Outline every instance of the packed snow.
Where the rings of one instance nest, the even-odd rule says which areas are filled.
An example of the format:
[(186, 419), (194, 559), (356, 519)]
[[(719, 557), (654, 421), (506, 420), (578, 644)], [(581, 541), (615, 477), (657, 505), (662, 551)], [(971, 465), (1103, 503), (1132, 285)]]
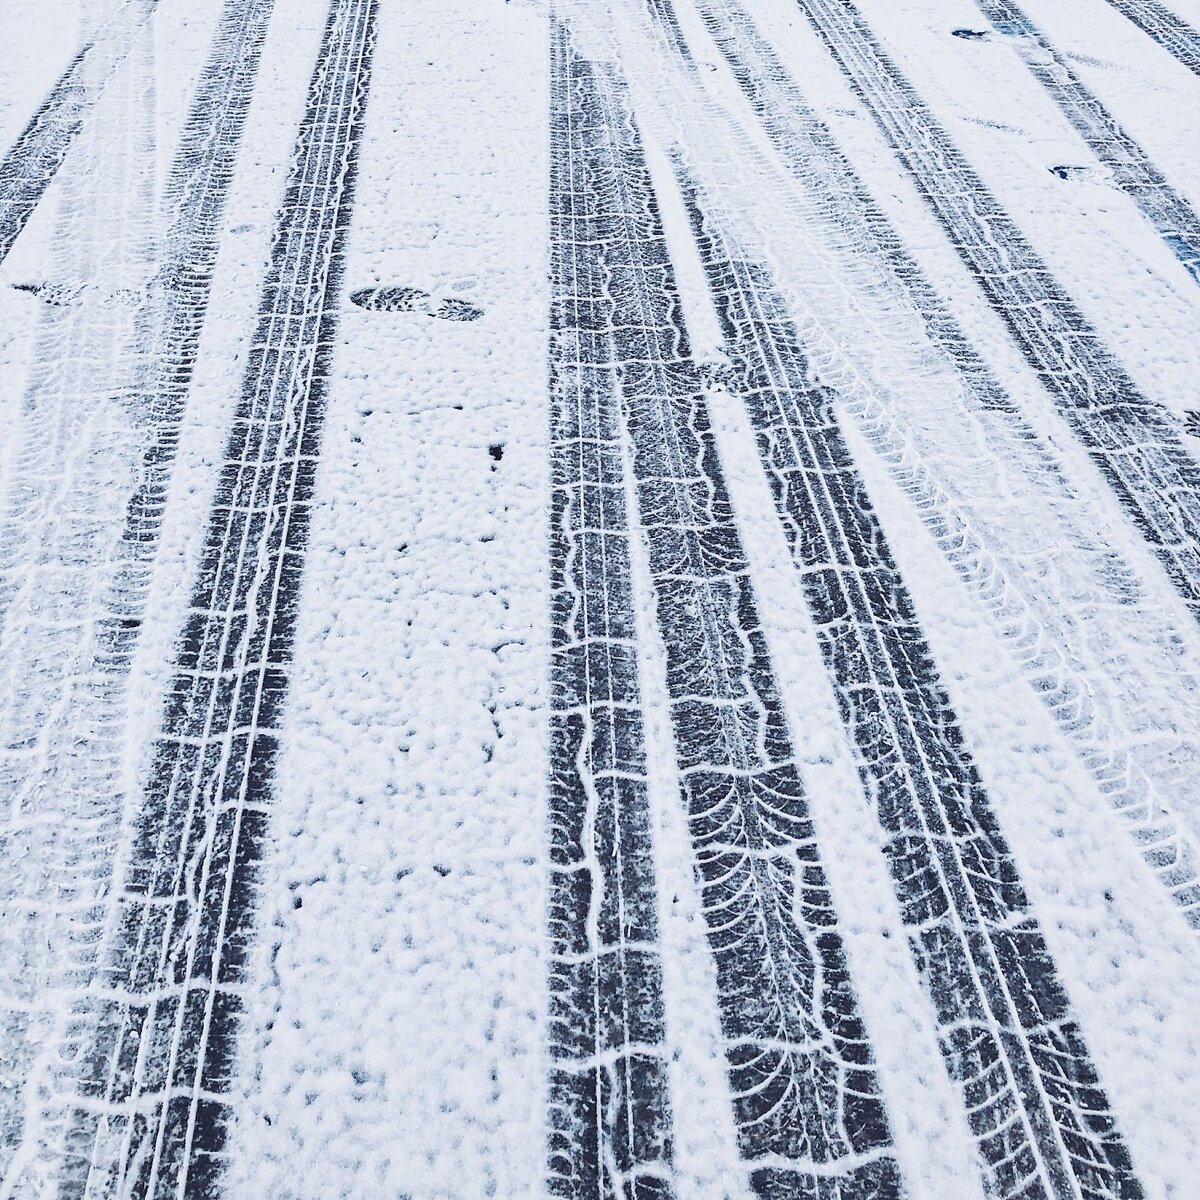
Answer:
[(221, 1197), (284, 1200), (1200, 1199), (1200, 131), (1200, 0), (9, 0), (0, 27), (0, 1199)]

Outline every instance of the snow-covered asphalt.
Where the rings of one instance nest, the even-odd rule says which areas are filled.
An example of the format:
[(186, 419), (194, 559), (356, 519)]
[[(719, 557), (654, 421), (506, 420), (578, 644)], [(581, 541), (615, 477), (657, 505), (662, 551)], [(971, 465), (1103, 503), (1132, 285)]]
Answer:
[(1125, 1200), (1200, 1200), (1200, 11), (1200, 0), (12, 0), (0, 10), (0, 1200)]

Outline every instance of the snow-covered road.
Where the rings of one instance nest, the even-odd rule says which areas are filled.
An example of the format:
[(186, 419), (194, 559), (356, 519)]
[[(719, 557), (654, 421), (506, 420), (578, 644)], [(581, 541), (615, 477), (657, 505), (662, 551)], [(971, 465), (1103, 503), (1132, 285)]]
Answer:
[(274, 1200), (864, 1200), (1200, 1198), (1200, 25), (1199, 0), (46, 0), (13, 0), (0, 11), (0, 1200), (247, 1197)]

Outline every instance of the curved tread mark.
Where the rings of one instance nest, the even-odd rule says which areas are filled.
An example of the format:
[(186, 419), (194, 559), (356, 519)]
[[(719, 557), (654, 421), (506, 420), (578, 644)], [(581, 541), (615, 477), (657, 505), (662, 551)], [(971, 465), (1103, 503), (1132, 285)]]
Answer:
[(612, 357), (601, 364), (621, 394), (632, 472), (667, 662), (667, 680), (680, 781), (718, 986), (718, 1004), (739, 1144), (754, 1189), (763, 1196), (899, 1197), (902, 1188), (871, 1049), (859, 1011), (752, 589), (749, 570), (716, 452), (699, 365), (691, 356), (654, 190), (623, 83), (611, 69), (578, 56), (558, 32), (555, 56), (569, 68), (578, 133), (571, 180), (574, 190), (594, 197), (595, 214), (577, 231), (578, 253), (591, 260), (604, 289), (579, 308), (578, 321), (609, 332)]
[(368, 311), (428, 313), (431, 298), (429, 293), (420, 288), (405, 286), (387, 286), (360, 289), (351, 293), (350, 299), (353, 304)]
[(430, 311), (429, 315), (434, 318), (458, 322), (473, 322), (483, 316), (483, 310), (477, 306), (461, 299), (451, 298), (443, 298)]

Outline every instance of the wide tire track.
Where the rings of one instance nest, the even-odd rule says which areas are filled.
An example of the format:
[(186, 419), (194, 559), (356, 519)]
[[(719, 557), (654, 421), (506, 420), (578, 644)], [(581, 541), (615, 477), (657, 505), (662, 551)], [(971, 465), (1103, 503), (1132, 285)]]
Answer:
[(5, 258), (66, 157), (100, 95), (128, 53), (135, 29), (152, 15), (159, 0), (128, 0), (100, 36), (80, 49), (0, 163), (0, 262)]
[(869, 1041), (861, 1020), (767, 649), (758, 619), (747, 565), (719, 465), (697, 366), (692, 362), (652, 184), (623, 85), (611, 71), (571, 54), (578, 96), (591, 95), (575, 179), (598, 195), (599, 238), (586, 249), (595, 256), (611, 312), (616, 358), (611, 364), (619, 384), (660, 629), (664, 638), (676, 753), (718, 986), (718, 1001), (739, 1141), (755, 1190), (764, 1197), (805, 1196), (837, 1197), (898, 1196), (901, 1186)]
[(1200, 32), (1156, 0), (1106, 0), (1109, 4), (1161, 45), (1183, 65), (1195, 74), (1200, 75)]
[(1200, 621), (1200, 467), (1183, 444), (1175, 421), (1157, 404), (1144, 397), (1014, 223), (965, 160), (931, 110), (884, 51), (851, 0), (796, 0), (943, 228), (952, 245), (1076, 435), (1159, 560), (1196, 618)]
[(565, 30), (556, 25), (552, 45), (551, 261), (552, 283), (550, 382), (552, 664), (551, 668), (550, 787), (550, 1193), (565, 1200), (671, 1197), (671, 1116), (644, 727), (640, 698), (623, 450), (614, 340), (616, 317), (595, 245), (605, 237), (600, 194), (585, 170), (596, 120), (590, 77), (568, 48)]
[(111, 962), (106, 1011), (92, 1061), (95, 1073), (80, 1107), (76, 1143), (87, 1172), (79, 1187), (85, 1195), (205, 1194), (222, 1167), (247, 959), (253, 939), (257, 865), (266, 835), (283, 703), (286, 693), (336, 319), (336, 305), (375, 39), (378, 0), (333, 0), (281, 208), (253, 346), (214, 502), (181, 649), (121, 898), (123, 915)]
[[(1093, 533), (1094, 517), (1063, 476), (1062, 465), (1014, 406), (909, 253), (773, 51), (735, 0), (719, 4), (698, 0), (697, 12), (790, 173), (828, 209), (820, 217), (834, 224), (857, 273), (870, 264), (869, 290), (902, 288), (929, 338), (960, 377), (964, 401), (988, 439), (979, 454), (991, 452), (1022, 467), (1022, 484), (1037, 489), (1037, 504), (1056, 514), (1058, 524), (1031, 523), (1015, 510), (1009, 525), (1025, 529), (1020, 552), (1015, 558), (998, 519), (1006, 501), (990, 487), (983, 503), (958, 490), (944, 450), (925, 450), (921, 432), (896, 414), (888, 398), (836, 371), (840, 401), (863, 429), (954, 569), (985, 607), (1013, 657), (1127, 828), (1140, 853), (1193, 928), (1200, 930), (1200, 853), (1172, 809), (1196, 814), (1188, 803), (1190, 760), (1183, 742), (1156, 747), (1147, 736), (1162, 718), (1147, 671), (1175, 675), (1179, 636), (1156, 612), (1152, 629), (1133, 607), (1139, 587), (1131, 567)], [(650, 0), (663, 42), (678, 55), (698, 88), (692, 57), (668, 0)], [(1096, 625), (1099, 595), (1109, 597), (1103, 637), (1113, 657), (1093, 666), (1085, 655), (1080, 631)], [(1063, 557), (1062, 535), (1083, 569), (1077, 586), (1046, 575), (1045, 562)], [(1190, 705), (1190, 677), (1179, 678), (1180, 704)], [(970, 474), (994, 477), (982, 457)], [(1118, 658), (1117, 640), (1130, 639), (1129, 653)], [(938, 396), (927, 400), (931, 422), (943, 419), (933, 413)], [(965, 457), (970, 439), (964, 439), (956, 453)]]
[[(23, 1153), (41, 1160), (46, 1171), (60, 1170), (58, 1142), (95, 1038), (100, 1008), (87, 993), (97, 950), (111, 934), (113, 865), (125, 803), (124, 765), (129, 673), (144, 614), (175, 451), (209, 296), (225, 204), (273, 0), (228, 0), (187, 118), (166, 190), (169, 218), (164, 255), (136, 314), (130, 354), (139, 366), (121, 402), (130, 414), (131, 453), (140, 462), (126, 494), (125, 525), (117, 543), (93, 535), (91, 559), (72, 567), (82, 577), (94, 581), (91, 603), (78, 606), (81, 643), (75, 672), (87, 685), (72, 688), (66, 676), (51, 700), (56, 701), (54, 727), (43, 736), (46, 743), (71, 746), (70, 761), (88, 766), (68, 783), (33, 752), (7, 756), (3, 780), (30, 812), (44, 819), (61, 808), (69, 790), (72, 810), (86, 818), (59, 824), (52, 858), (63, 879), (49, 903), (64, 912), (79, 908), (81, 892), (94, 898), (85, 920), (78, 914), (63, 927), (70, 946), (57, 954), (74, 965), (56, 1031), (44, 1041), (29, 1086), (37, 1094), (26, 1109), (41, 1111), (38, 1126), (25, 1130)], [(61, 534), (41, 539), (36, 556), (19, 575), (26, 605), (44, 606), (45, 579), (83, 538)], [(26, 670), (42, 675), (68, 639), (59, 634), (45, 648), (27, 627), (21, 635)], [(73, 469), (67, 460), (32, 464), (35, 474), (69, 478)], [(28, 536), (28, 524), (19, 511), (10, 524), (10, 537)], [(61, 497), (53, 508), (70, 511), (76, 506)], [(5, 586), (0, 599), (18, 589)]]
[(935, 1007), (948, 1071), (960, 1088), (990, 1188), (1001, 1196), (1138, 1196), (1142, 1194), (1082, 1037), (949, 698), (943, 690), (917, 615), (837, 421), (835, 393), (814, 383), (785, 305), (762, 266), (743, 258), (699, 207), (695, 187), (684, 177), (693, 229), (726, 336), (731, 386), (743, 399), (817, 631), (845, 725), (860, 755), (864, 787), (876, 806), (891, 872), (915, 960)]

